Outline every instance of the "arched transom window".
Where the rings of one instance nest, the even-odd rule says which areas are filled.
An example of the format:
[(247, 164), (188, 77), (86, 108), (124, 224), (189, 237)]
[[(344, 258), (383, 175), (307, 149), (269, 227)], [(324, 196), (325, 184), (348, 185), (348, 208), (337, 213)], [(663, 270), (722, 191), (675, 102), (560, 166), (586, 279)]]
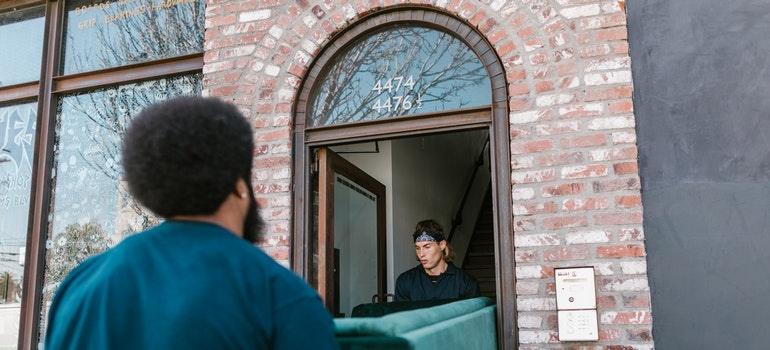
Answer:
[(490, 105), (492, 101), (489, 75), (481, 61), (467, 45), (457, 37), (444, 31), (420, 25), (405, 25), (401, 24), (381, 28), (352, 42), (332, 57), (311, 93), (307, 117), (308, 128), (381, 119)]

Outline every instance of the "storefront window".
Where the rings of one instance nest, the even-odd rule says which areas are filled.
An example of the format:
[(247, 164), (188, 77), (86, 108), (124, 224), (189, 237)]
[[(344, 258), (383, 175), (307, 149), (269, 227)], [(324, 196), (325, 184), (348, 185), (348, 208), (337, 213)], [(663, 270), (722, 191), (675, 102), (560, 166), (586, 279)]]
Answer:
[(491, 87), (489, 77), (480, 60), (466, 44), (451, 34), (427, 27), (402, 25), (381, 30), (353, 43), (332, 58), (329, 68), (318, 78), (320, 82), (311, 94), (307, 125), (312, 127), (372, 120), (455, 109), (491, 105)]
[(56, 142), (54, 148), (54, 176), (52, 180), (52, 202), (47, 249), (42, 326), (45, 324), (46, 311), (55, 291), (69, 271), (90, 256), (97, 254), (118, 243), (126, 236), (158, 223), (159, 219), (130, 198), (122, 174), (120, 155), (122, 137), (132, 117), (148, 105), (177, 96), (200, 94), (202, 75), (196, 74), (116, 86), (89, 92), (63, 96), (59, 100), (56, 122)]
[(0, 348), (13, 348), (17, 345), (24, 270), (24, 258), (27, 236), (35, 127), (37, 111), (37, 103), (32, 102), (4, 107), (0, 107)]
[(0, 87), (39, 80), (42, 57), (44, 25), (44, 13), (45, 9), (42, 5), (26, 9), (4, 13), (0, 13)]
[(127, 0), (110, 1), (92, 0), (67, 1), (64, 28), (63, 63), (63, 74), (70, 74), (150, 61), (201, 52), (203, 51), (204, 11), (204, 2), (200, 0), (151, 0), (147, 1)]

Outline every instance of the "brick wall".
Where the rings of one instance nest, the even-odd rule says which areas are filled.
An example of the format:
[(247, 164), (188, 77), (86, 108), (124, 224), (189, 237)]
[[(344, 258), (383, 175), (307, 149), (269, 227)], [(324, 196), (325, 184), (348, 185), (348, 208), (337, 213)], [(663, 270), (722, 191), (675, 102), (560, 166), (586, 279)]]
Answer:
[[(639, 179), (624, 1), (569, 0), (447, 1), (416, 1), (462, 18), (478, 29), (494, 45), (506, 70), (509, 85), (511, 146), (511, 169), (516, 268), (519, 339), (522, 349), (561, 348), (585, 345), (590, 349), (648, 349), (653, 348), (649, 290), (647, 279)], [(290, 247), (292, 103), (302, 77), (313, 57), (329, 42), (331, 36), (371, 11), (411, 1), (265, 1), (207, 0), (206, 15), (204, 93), (233, 101), (254, 122), (256, 145), (254, 184), (270, 232), (262, 247), (274, 258), (288, 265)], [(560, 344), (557, 340), (553, 266), (596, 266), (601, 339), (598, 343)]]

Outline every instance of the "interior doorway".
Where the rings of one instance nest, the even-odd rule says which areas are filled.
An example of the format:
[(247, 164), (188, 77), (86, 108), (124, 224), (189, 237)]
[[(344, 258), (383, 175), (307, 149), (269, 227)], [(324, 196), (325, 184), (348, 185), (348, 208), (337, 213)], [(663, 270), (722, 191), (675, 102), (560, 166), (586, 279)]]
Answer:
[(476, 279), (483, 295), (495, 299), (496, 293), (492, 220), (491, 182), (488, 129), (477, 129), (316, 147), (311, 150), (318, 165), (313, 174), (313, 216), (318, 219), (310, 239), (315, 242), (313, 271), (319, 276), (315, 284), (330, 311), (340, 318), (350, 316), (355, 306), (376, 301), (392, 300), (397, 276), (417, 265), (412, 237), (416, 222), (431, 218), (441, 224), (454, 253), (453, 263)]

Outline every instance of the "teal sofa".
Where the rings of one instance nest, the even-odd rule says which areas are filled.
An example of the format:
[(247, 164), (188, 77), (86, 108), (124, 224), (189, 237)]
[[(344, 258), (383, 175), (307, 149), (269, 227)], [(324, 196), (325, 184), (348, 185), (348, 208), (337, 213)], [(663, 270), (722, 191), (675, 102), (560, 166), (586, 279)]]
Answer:
[(494, 350), (497, 346), (496, 336), (495, 307), (489, 298), (480, 298), (468, 299), (437, 306), (393, 313), (381, 317), (339, 318), (334, 320), (336, 337), (342, 350), (434, 350), (465, 350), (469, 349), (486, 350)]

